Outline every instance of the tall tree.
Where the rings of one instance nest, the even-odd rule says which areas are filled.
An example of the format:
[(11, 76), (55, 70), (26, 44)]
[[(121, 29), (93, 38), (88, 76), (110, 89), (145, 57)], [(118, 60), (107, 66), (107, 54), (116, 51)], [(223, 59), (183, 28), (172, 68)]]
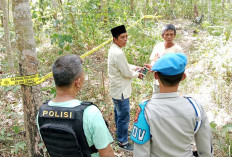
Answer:
[[(15, 29), (17, 42), (17, 50), (19, 54), (19, 71), (21, 76), (31, 75), (38, 73), (37, 69), (38, 67), (38, 63), (36, 51), (36, 47), (34, 38), (32, 22), (31, 17), (31, 12), (29, 2), (28, 0), (13, 0), (12, 3), (13, 14), (13, 18)], [(23, 104), (24, 118), (24, 122), (26, 133), (28, 149), (28, 157), (38, 157), (43, 156), (42, 151), (37, 144), (41, 143), (40, 137), (37, 128), (36, 121), (36, 117), (39, 106), (42, 104), (42, 99), (41, 86), (39, 85), (33, 86), (29, 86), (21, 85)]]
[(100, 8), (101, 8), (100, 12), (102, 13), (101, 20), (104, 21), (105, 24), (107, 21), (107, 1), (106, 0), (102, 0), (101, 3)]
[(132, 0), (130, 0), (131, 11), (133, 14), (134, 10), (134, 1)]
[(0, 3), (1, 3), (1, 7), (3, 12), (3, 23), (4, 31), (5, 43), (7, 54), (8, 61), (11, 73), (15, 72), (14, 71), (14, 62), (12, 53), (11, 44), (10, 36), (9, 27), (9, 16), (8, 5), (6, 1), (7, 0), (1, 0)]
[(205, 4), (204, 0), (201, 0), (201, 7), (202, 5), (201, 10), (201, 15), (204, 15), (205, 17)]
[(208, 21), (211, 22), (211, 0), (208, 0)]
[(194, 1), (194, 18), (198, 17), (199, 15), (197, 5), (197, 1)]
[(154, 14), (158, 14), (159, 12), (159, 7), (158, 6), (159, 0), (157, 0), (153, 3), (154, 7)]
[(224, 10), (225, 4), (225, 0), (222, 0), (222, 18), (224, 21)]
[(171, 19), (175, 19), (176, 18), (174, 12), (175, 6), (174, 8), (175, 2), (175, 0), (169, 0), (170, 12), (170, 17)]
[[(3, 25), (3, 18), (2, 14), (0, 14), (1, 24), (0, 26)], [(0, 12), (2, 9), (1, 3), (0, 2)]]

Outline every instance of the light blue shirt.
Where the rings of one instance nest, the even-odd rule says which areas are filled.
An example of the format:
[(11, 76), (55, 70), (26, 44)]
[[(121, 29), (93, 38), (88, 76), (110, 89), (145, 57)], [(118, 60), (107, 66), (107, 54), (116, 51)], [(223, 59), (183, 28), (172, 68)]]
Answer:
[[(83, 129), (89, 146), (95, 145), (96, 149), (102, 149), (106, 148), (109, 144), (113, 142), (113, 139), (107, 127), (100, 111), (96, 106), (92, 105), (91, 105), (84, 110), (83, 119)], [(81, 101), (77, 100), (78, 99), (74, 99), (69, 101), (63, 102), (58, 102), (60, 103), (49, 101), (48, 104), (50, 106), (61, 107), (65, 107), (70, 108), (75, 107), (81, 104)], [(95, 153), (90, 156), (92, 157), (99, 157), (99, 153)], [(37, 123), (38, 125), (38, 114), (37, 116)], [(38, 128), (39, 130), (39, 125), (38, 126), (37, 124)]]

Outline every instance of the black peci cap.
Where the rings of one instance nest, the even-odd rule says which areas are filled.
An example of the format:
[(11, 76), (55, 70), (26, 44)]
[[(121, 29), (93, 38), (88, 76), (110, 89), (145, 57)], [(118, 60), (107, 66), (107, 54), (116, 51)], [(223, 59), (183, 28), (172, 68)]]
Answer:
[(116, 27), (112, 29), (111, 30), (112, 36), (115, 37), (116, 37), (121, 34), (127, 32), (124, 25), (121, 25)]

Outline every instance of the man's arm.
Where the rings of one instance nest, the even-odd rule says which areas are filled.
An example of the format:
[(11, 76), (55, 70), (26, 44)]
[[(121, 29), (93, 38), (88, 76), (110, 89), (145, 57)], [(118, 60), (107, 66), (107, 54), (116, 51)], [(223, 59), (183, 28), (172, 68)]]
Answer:
[(195, 134), (195, 138), (197, 147), (198, 155), (200, 157), (209, 157), (213, 156), (212, 138), (212, 137), (210, 125), (206, 114), (202, 106), (201, 111), (202, 117), (202, 121), (201, 126), (197, 133)]
[(120, 71), (122, 76), (126, 78), (135, 78), (139, 76), (139, 72), (138, 72), (131, 70), (131, 68), (127, 61), (125, 54), (122, 51), (121, 53), (117, 53), (117, 55), (115, 55), (115, 62), (117, 63), (115, 63)]
[(100, 149), (98, 150), (100, 157), (114, 157), (114, 153), (112, 147), (111, 148), (110, 143), (106, 148), (102, 149)]
[(150, 157), (150, 140), (147, 141), (147, 142), (141, 145), (139, 144), (134, 143), (134, 146), (133, 157)]
[(112, 149), (110, 145), (113, 141), (113, 139), (107, 127), (100, 111), (96, 106), (91, 106), (87, 108), (88, 114), (89, 112), (89, 117), (88, 121), (89, 121), (91, 125), (88, 126), (89, 130), (91, 133), (91, 137), (92, 141), (95, 146), (96, 149), (98, 149), (98, 151), (101, 157), (110, 156), (108, 157), (114, 156), (113, 150)]
[[(137, 110), (137, 114), (136, 112), (137, 117), (135, 117), (135, 121), (133, 129), (136, 125), (136, 128), (143, 130), (145, 130), (145, 133), (142, 140), (143, 142), (140, 141), (141, 139), (138, 141), (137, 134), (138, 133), (134, 134), (134, 129), (131, 136), (131, 138), (134, 142), (134, 146), (133, 157), (150, 157), (151, 148), (150, 150), (151, 145), (150, 140), (151, 136), (150, 133), (149, 120), (145, 107), (145, 112), (143, 112), (145, 106), (147, 102), (146, 100), (144, 103), (143, 101), (143, 105), (138, 105), (140, 106)], [(135, 135), (137, 136), (134, 136)]]

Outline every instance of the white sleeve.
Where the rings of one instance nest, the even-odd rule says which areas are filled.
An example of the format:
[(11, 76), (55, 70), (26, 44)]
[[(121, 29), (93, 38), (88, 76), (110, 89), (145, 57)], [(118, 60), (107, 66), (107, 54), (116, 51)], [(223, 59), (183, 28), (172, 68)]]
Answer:
[(129, 65), (130, 69), (134, 71), (135, 71), (135, 70), (138, 66), (130, 64)]
[(156, 46), (154, 46), (154, 47), (149, 59), (151, 60), (149, 61), (153, 61), (155, 57), (156, 50)]
[(180, 53), (184, 53), (184, 52), (181, 46), (179, 45), (177, 45), (177, 49), (176, 52)]
[(127, 61), (127, 60), (124, 53), (123, 52), (121, 53), (117, 53), (119, 54), (115, 55), (115, 61), (119, 70), (121, 73), (123, 77), (128, 78), (137, 78), (139, 75), (139, 73), (135, 71), (131, 70), (131, 68)]

